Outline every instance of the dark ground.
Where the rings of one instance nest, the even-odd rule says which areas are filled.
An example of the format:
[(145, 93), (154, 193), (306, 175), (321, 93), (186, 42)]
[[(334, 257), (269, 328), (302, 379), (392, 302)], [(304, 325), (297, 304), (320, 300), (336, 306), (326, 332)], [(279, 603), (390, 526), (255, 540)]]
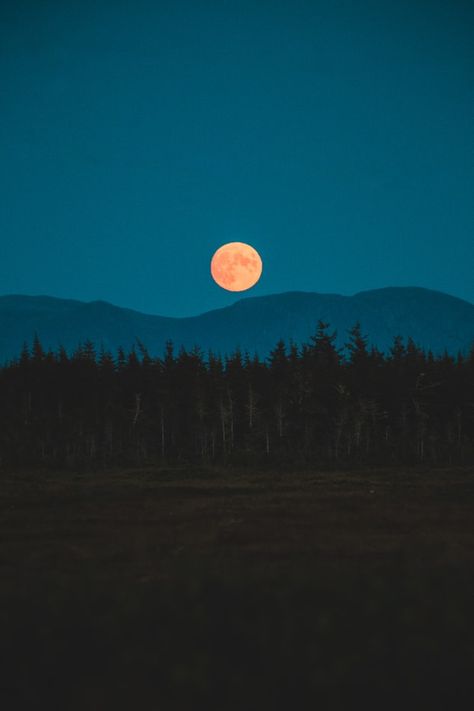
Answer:
[(240, 473), (235, 470), (149, 470), (82, 475), (0, 474), (0, 709), (71, 711), (218, 709), (222, 711), (268, 709), (471, 709), (474, 700), (474, 469), (425, 471), (371, 470), (335, 473)]

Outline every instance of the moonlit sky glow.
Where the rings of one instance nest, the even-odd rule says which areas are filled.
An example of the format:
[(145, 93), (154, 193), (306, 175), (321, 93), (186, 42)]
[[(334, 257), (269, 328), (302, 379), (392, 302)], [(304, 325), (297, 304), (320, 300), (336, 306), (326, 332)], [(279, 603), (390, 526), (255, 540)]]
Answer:
[(42, 0), (3, 0), (0, 6), (0, 68), (2, 80), (0, 136), (0, 293), (48, 294), (64, 298), (101, 299), (147, 312), (173, 316), (195, 314), (232, 303), (243, 296), (216, 288), (209, 273), (209, 260), (221, 243), (239, 241), (251, 243), (265, 259), (264, 275), (249, 296), (293, 290), (348, 293), (385, 286), (414, 285), (443, 290), (474, 302), (474, 172), (472, 127), (474, 123), (474, 3), (463, 0), (333, 0), (250, 0), (157, 2), (150, 0)]

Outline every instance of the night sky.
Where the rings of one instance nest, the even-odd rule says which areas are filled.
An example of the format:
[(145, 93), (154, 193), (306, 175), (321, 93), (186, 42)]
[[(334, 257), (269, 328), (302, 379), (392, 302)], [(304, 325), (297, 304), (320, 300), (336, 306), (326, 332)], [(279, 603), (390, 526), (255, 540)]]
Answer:
[[(281, 1), (148, 1), (1, 0), (0, 19), (0, 294), (24, 293), (90, 300), (100, 299), (152, 313), (175, 316), (194, 314), (229, 304), (244, 296), (300, 290), (349, 294), (376, 287), (414, 285), (437, 289), (474, 301), (474, 100), (474, 3), (465, 0)], [(214, 249), (228, 241), (250, 242), (262, 255), (265, 273), (256, 288), (239, 295), (222, 291), (211, 279), (208, 266)]]

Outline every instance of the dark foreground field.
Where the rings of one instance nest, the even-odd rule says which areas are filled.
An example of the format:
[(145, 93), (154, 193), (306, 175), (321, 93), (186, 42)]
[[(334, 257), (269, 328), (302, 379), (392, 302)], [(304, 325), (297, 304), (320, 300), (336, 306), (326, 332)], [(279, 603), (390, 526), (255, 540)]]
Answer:
[(474, 470), (267, 473), (242, 473), (232, 470), (150, 470), (88, 475), (0, 474), (0, 708), (76, 711), (199, 709), (353, 709), (357, 708), (454, 709), (472, 708), (474, 657)]

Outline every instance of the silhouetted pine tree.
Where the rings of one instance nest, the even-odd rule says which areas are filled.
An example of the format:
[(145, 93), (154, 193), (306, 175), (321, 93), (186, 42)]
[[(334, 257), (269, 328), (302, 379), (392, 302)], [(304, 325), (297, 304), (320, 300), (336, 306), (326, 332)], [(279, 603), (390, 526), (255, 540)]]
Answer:
[(98, 355), (91, 341), (81, 344), (70, 356), (63, 347), (56, 353), (45, 351), (37, 335), (30, 349), (25, 343), (18, 358), (0, 370), (0, 467), (49, 466), (89, 467), (162, 461), (212, 461), (233, 459), (249, 463), (261, 461), (322, 464), (397, 463), (467, 463), (474, 456), (474, 348), (467, 357), (424, 353), (411, 338), (405, 343), (397, 336), (387, 356), (370, 347), (358, 323), (349, 331), (345, 359), (335, 345), (335, 336), (324, 322), (319, 322), (314, 336), (300, 348), (279, 341), (265, 361), (237, 351), (224, 358), (210, 352), (206, 358), (198, 347), (175, 354), (172, 343), (168, 343), (162, 358), (153, 358), (141, 342), (127, 354), (120, 348), (115, 357), (102, 347)]

